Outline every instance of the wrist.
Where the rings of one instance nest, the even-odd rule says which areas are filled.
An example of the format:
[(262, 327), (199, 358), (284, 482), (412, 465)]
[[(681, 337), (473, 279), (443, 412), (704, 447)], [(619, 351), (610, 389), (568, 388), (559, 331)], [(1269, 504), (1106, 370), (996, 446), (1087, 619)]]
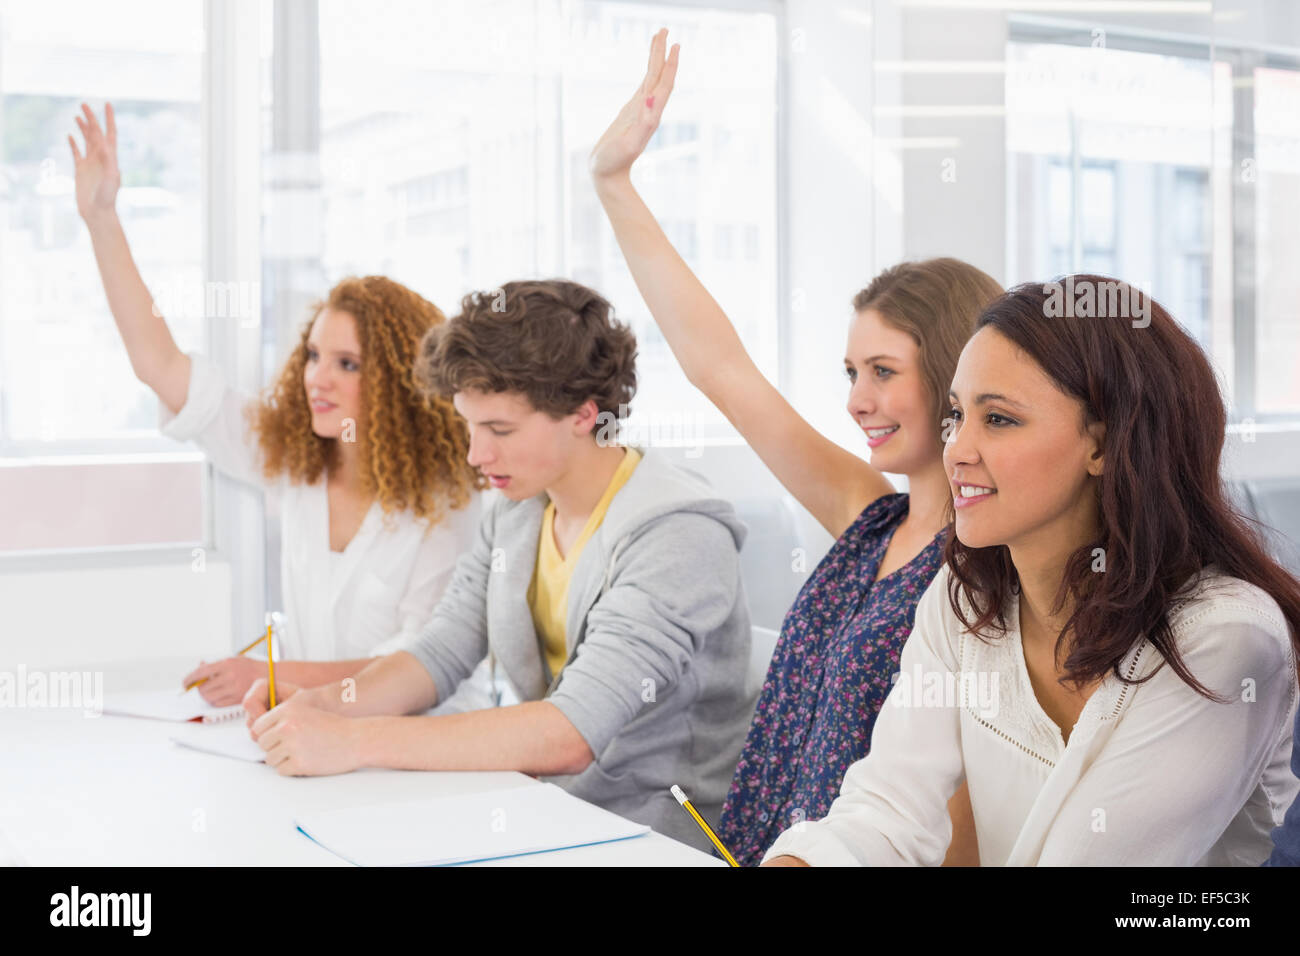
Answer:
[(370, 717), (348, 719), (347, 726), (357, 767), (370, 767), (379, 766), (376, 750), (376, 744), (378, 731), (376, 718)]
[(593, 174), (592, 179), (595, 190), (599, 198), (615, 197), (633, 190), (629, 168), (610, 173)]
[(110, 229), (119, 223), (115, 205), (97, 206), (81, 212), (81, 216), (89, 230), (93, 233)]
[(341, 695), (340, 683), (334, 683), (305, 688), (299, 691), (299, 696), (303, 697), (303, 703), (318, 709), (337, 714), (341, 713), (341, 709), (338, 705)]

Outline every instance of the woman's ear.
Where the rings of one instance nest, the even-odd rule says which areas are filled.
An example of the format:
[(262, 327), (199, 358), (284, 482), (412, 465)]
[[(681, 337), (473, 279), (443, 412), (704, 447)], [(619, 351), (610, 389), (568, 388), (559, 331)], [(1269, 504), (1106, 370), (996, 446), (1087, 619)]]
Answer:
[(1100, 477), (1104, 471), (1104, 450), (1105, 424), (1100, 421), (1093, 421), (1086, 426), (1086, 431), (1090, 445), (1087, 462), (1087, 469), (1089, 474), (1095, 477)]

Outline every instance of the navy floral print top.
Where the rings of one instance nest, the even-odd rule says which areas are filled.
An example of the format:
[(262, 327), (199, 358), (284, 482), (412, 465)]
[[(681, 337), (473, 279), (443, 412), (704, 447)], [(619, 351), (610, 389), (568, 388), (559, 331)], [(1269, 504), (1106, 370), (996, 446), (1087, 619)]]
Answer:
[(873, 581), (894, 532), (908, 512), (909, 496), (895, 493), (872, 501), (834, 544), (805, 583), (784, 621), (722, 814), (719, 836), (741, 865), (757, 865), (778, 835), (793, 824), (823, 818), (837, 795), (847, 768), (868, 753), (874, 722), (898, 672), (901, 649), (912, 629), (917, 603), (941, 566), (944, 531), (908, 563), (877, 582)]

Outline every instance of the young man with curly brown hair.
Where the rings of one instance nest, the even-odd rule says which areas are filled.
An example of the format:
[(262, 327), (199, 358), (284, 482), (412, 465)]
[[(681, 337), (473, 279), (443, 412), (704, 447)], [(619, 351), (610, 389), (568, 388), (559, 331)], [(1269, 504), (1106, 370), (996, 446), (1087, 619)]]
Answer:
[[(609, 437), (636, 389), (634, 337), (598, 293), (574, 282), (553, 280), (515, 283), (464, 298), (461, 314), (425, 337), (416, 377), (435, 395), (450, 396), (470, 427), (469, 460), (501, 494), (486, 512), (471, 550), (459, 560), (451, 584), (419, 638), (357, 674), (355, 686), (331, 685), (291, 693), (285, 705), (267, 713), (265, 683), (255, 684), (245, 699), (253, 735), (281, 774), (329, 774), (365, 766), (433, 770), (515, 770), (548, 777), (576, 795), (703, 849), (708, 842), (670, 794), (671, 785), (680, 784), (715, 824), (754, 704), (742, 687), (750, 651), (750, 625), (737, 554), (746, 533), (729, 503), (714, 495), (701, 478), (670, 463), (657, 451), (624, 447)], [(523, 703), (457, 714), (413, 716), (451, 695), (486, 652)]]

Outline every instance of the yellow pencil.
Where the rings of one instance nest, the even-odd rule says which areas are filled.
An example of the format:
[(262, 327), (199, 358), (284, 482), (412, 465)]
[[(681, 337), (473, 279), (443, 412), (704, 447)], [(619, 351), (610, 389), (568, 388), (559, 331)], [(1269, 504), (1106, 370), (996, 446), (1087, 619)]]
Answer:
[[(242, 656), (259, 644), (263, 642), (264, 638), (260, 636), (238, 652), (235, 656)], [(206, 677), (185, 686), (184, 690), (187, 691), (211, 679)]]
[(269, 683), (269, 700), (270, 708), (274, 709), (276, 705), (275, 682), (273, 663), (272, 646), (272, 625), (269, 613), (267, 619), (266, 643)]
[(677, 800), (689, 813), (726, 860), (730, 866), (735, 867), (739, 865), (711, 828), (696, 810), (678, 785), (673, 785), (670, 790)]

